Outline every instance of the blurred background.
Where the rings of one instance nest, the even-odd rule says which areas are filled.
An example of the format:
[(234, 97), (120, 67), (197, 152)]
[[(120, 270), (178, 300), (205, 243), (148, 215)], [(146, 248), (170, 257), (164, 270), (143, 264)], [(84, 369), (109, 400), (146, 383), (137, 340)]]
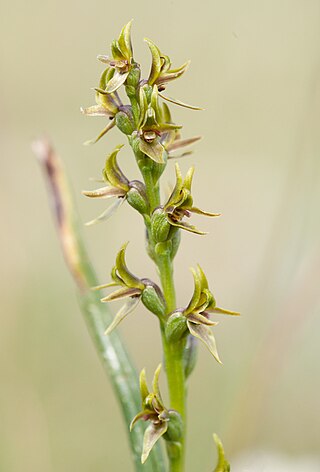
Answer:
[[(81, 190), (95, 187), (89, 177), (99, 177), (107, 153), (126, 139), (115, 129), (92, 148), (81, 145), (103, 128), (103, 119), (82, 117), (78, 108), (95, 103), (91, 87), (96, 86), (102, 69), (96, 54), (108, 54), (110, 41), (118, 36), (122, 26), (134, 17), (133, 34), (135, 57), (143, 66), (145, 77), (149, 71), (149, 51), (142, 38), (151, 37), (176, 66), (190, 58), (193, 63), (185, 76), (168, 87), (168, 95), (205, 108), (203, 113), (172, 106), (173, 120), (184, 125), (183, 136), (204, 135), (193, 154), (180, 162), (184, 173), (193, 162), (196, 166), (193, 191), (198, 207), (224, 213), (220, 219), (193, 218), (196, 225), (210, 233), (206, 238), (184, 233), (175, 271), (179, 306), (187, 303), (193, 289), (189, 267), (199, 262), (204, 269), (220, 306), (240, 311), (242, 318), (223, 318), (214, 332), (224, 367), (217, 365), (204, 347), (200, 346), (198, 363), (189, 385), (188, 471), (211, 471), (216, 463), (212, 432), (220, 434), (235, 471), (319, 471), (319, 386), (319, 301), (320, 249), (319, 245), (320, 149), (319, 127), (320, 109), (320, 4), (318, 0), (215, 0), (199, 2), (168, 0), (153, 4), (148, 1), (73, 1), (1, 1), (1, 194), (1, 307), (0, 358), (1, 378), (0, 401), (0, 471), (8, 472), (132, 471), (124, 423), (109, 383), (99, 362), (80, 313), (74, 283), (66, 270), (49, 209), (45, 185), (29, 143), (43, 133), (50, 137), (68, 169), (82, 222), (90, 220), (106, 207), (81, 196)], [(144, 237), (140, 217), (125, 204), (109, 222), (82, 230), (101, 282), (107, 282), (117, 249), (129, 238), (128, 265), (137, 275), (157, 279), (154, 268), (144, 254)], [(120, 329), (139, 370), (145, 366), (150, 376), (162, 357), (156, 319), (142, 310), (133, 314)], [(120, 155), (120, 164), (132, 179), (138, 176), (128, 145)], [(172, 162), (163, 177), (164, 187), (174, 183)]]

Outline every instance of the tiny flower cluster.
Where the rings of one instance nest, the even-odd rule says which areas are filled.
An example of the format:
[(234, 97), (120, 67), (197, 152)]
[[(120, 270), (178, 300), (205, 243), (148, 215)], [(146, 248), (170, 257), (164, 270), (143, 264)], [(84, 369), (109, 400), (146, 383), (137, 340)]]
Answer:
[[(173, 122), (168, 103), (199, 111), (200, 107), (189, 105), (163, 94), (168, 84), (183, 75), (189, 67), (189, 60), (177, 68), (172, 68), (171, 60), (149, 39), (145, 40), (150, 50), (152, 59), (150, 72), (146, 79), (141, 78), (140, 65), (134, 59), (131, 38), (131, 21), (122, 30), (118, 39), (111, 43), (111, 56), (101, 55), (97, 57), (105, 66), (98, 87), (94, 87), (96, 105), (82, 109), (82, 113), (89, 116), (102, 116), (109, 121), (97, 137), (85, 144), (95, 143), (116, 126), (126, 137), (132, 149), (143, 180), (129, 180), (118, 165), (118, 154), (124, 145), (119, 145), (107, 156), (102, 173), (104, 186), (93, 190), (87, 190), (82, 193), (92, 199), (116, 199), (101, 215), (86, 224), (90, 225), (105, 220), (125, 201), (142, 216), (145, 224), (148, 253), (156, 264), (161, 280), (162, 289), (149, 278), (139, 278), (128, 269), (126, 262), (127, 243), (123, 245), (117, 255), (115, 264), (111, 271), (111, 282), (94, 288), (98, 290), (113, 287), (114, 291), (100, 300), (104, 302), (125, 300), (124, 304), (117, 313), (104, 334), (109, 334), (141, 303), (159, 319), (163, 341), (170, 396), (177, 394), (176, 404), (183, 402), (185, 387), (183, 383), (192, 370), (194, 363), (194, 348), (198, 339), (206, 346), (217, 361), (221, 363), (212, 329), (218, 323), (210, 319), (211, 314), (239, 315), (239, 313), (217, 307), (215, 299), (209, 288), (207, 278), (199, 265), (192, 272), (194, 280), (194, 291), (189, 303), (183, 308), (176, 307), (172, 274), (173, 270), (172, 262), (179, 246), (181, 230), (200, 235), (207, 234), (187, 221), (194, 214), (217, 218), (221, 213), (211, 213), (194, 206), (191, 188), (195, 168), (191, 166), (183, 179), (179, 164), (175, 165), (176, 183), (167, 201), (161, 205), (159, 180), (169, 160), (177, 156), (175, 152), (199, 141), (199, 136), (183, 139), (181, 135), (181, 126)], [(152, 449), (161, 436), (166, 440), (170, 460), (179, 462), (183, 454), (184, 438), (183, 414), (178, 409), (168, 409), (164, 406), (158, 384), (161, 365), (154, 374), (152, 392), (148, 389), (144, 369), (140, 375), (140, 385), (142, 409), (131, 422), (130, 431), (140, 419), (150, 422), (145, 431), (141, 458), (142, 464), (146, 461)], [(228, 470), (221, 443), (216, 438), (220, 459), (225, 468), (216, 470)], [(130, 103), (123, 103), (118, 92), (122, 86)], [(175, 377), (180, 368), (179, 380)], [(169, 364), (174, 357), (174, 365)]]

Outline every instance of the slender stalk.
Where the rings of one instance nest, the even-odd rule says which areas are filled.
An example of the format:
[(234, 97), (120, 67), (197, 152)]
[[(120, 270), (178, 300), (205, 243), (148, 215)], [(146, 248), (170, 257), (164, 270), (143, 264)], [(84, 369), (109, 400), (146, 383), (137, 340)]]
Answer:
[[(175, 410), (181, 415), (184, 425), (184, 432), (181, 441), (181, 449), (176, 453), (170, 454), (170, 445), (168, 445), (168, 453), (170, 465), (170, 472), (183, 472), (184, 468), (185, 446), (186, 417), (185, 378), (183, 356), (185, 341), (170, 343), (166, 338), (163, 325), (161, 323), (161, 331), (165, 365), (170, 401), (170, 408)], [(149, 240), (153, 247), (153, 252), (155, 255), (155, 262), (157, 266), (167, 307), (167, 316), (176, 309), (176, 299), (173, 272), (173, 266), (170, 252), (171, 246), (166, 243), (159, 243), (154, 246), (154, 242)], [(156, 208), (159, 204), (160, 199), (159, 188), (154, 186), (151, 172), (145, 172), (149, 169), (144, 168), (143, 176), (146, 187), (146, 191), (150, 201), (152, 209)]]

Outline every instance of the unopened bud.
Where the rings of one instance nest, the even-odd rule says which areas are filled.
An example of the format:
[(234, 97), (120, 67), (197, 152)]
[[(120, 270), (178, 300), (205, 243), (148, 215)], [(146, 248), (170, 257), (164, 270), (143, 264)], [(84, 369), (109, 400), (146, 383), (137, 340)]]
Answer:
[(166, 441), (175, 442), (179, 442), (181, 439), (183, 435), (183, 422), (181, 416), (177, 411), (173, 410), (169, 410), (168, 413), (169, 418), (167, 431), (164, 436), (163, 436)]
[(169, 237), (169, 231), (170, 233), (171, 226), (167, 219), (166, 213), (164, 212), (162, 208), (158, 208), (153, 212), (151, 220), (151, 227), (152, 235), (156, 243), (157, 242), (162, 242), (166, 241)]
[(135, 180), (130, 182), (129, 185), (130, 189), (127, 193), (126, 198), (128, 203), (141, 214), (144, 215), (149, 213), (149, 206), (145, 191), (145, 187), (143, 183)]
[(115, 117), (116, 125), (120, 131), (127, 135), (131, 135), (134, 130), (134, 125), (132, 117), (129, 112), (125, 111), (119, 111), (116, 115)]
[(146, 307), (146, 308), (159, 317), (163, 317), (165, 315), (166, 307), (164, 298), (159, 287), (151, 281), (147, 279), (142, 279), (142, 282), (146, 285), (142, 293), (141, 300)]
[(184, 335), (188, 332), (186, 317), (178, 310), (169, 316), (167, 323), (165, 331), (168, 342), (175, 342), (181, 340)]

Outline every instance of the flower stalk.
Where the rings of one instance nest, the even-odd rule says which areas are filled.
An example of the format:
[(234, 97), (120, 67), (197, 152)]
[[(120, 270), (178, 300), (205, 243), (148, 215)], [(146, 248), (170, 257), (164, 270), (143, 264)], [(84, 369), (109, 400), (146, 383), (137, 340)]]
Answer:
[[(194, 172), (193, 165), (183, 178), (179, 165), (175, 165), (176, 183), (169, 198), (163, 203), (160, 190), (162, 174), (172, 158), (179, 157), (176, 152), (182, 149), (182, 156), (189, 154), (185, 149), (198, 141), (200, 137), (181, 138), (181, 126), (173, 121), (169, 105), (178, 105), (190, 110), (202, 110), (197, 106), (189, 105), (164, 93), (172, 81), (178, 79), (187, 71), (190, 61), (174, 69), (170, 59), (149, 39), (145, 40), (151, 53), (151, 65), (149, 75), (144, 79), (139, 63), (135, 61), (131, 38), (132, 20), (122, 28), (118, 39), (111, 42), (111, 55), (99, 55), (98, 59), (105, 67), (95, 91), (95, 105), (80, 109), (84, 115), (103, 117), (107, 122), (97, 138), (85, 143), (92, 145), (116, 127), (127, 139), (141, 176), (131, 181), (121, 169), (120, 160), (126, 158), (127, 149), (121, 144), (108, 154), (102, 174), (104, 186), (82, 193), (93, 200), (114, 198), (114, 202), (99, 216), (87, 224), (91, 225), (106, 220), (125, 201), (141, 215), (145, 228), (147, 252), (157, 268), (160, 284), (129, 270), (126, 260), (127, 243), (123, 245), (117, 255), (115, 264), (111, 271), (111, 282), (99, 286), (92, 280), (92, 288), (98, 291), (102, 304), (124, 299), (124, 304), (112, 320), (102, 327), (99, 323), (99, 334), (93, 329), (94, 336), (99, 340), (105, 331), (105, 339), (113, 339), (117, 327), (141, 301), (153, 316), (158, 317), (162, 341), (165, 372), (168, 386), (169, 398), (165, 402), (160, 393), (159, 381), (160, 365), (155, 372), (151, 391), (148, 387), (144, 369), (140, 375), (141, 409), (137, 408), (136, 387), (132, 393), (118, 390), (124, 404), (129, 403), (135, 412), (130, 421), (130, 429), (135, 438), (131, 442), (136, 451), (136, 431), (141, 431), (141, 419), (148, 423), (140, 444), (142, 470), (165, 471), (159, 448), (159, 441), (165, 440), (169, 472), (183, 472), (185, 465), (185, 443), (187, 426), (186, 381), (195, 366), (198, 339), (204, 344), (216, 360), (221, 363), (212, 329), (219, 323), (210, 319), (211, 314), (239, 315), (238, 313), (218, 307), (205, 275), (200, 266), (192, 270), (194, 281), (194, 291), (188, 304), (181, 308), (177, 307), (174, 278), (174, 259), (179, 247), (181, 235), (185, 230), (198, 238), (208, 234), (190, 223), (193, 214), (217, 218), (220, 214), (202, 210), (193, 204), (192, 183)], [(227, 471), (229, 466), (225, 458), (221, 441), (215, 438), (219, 452), (219, 463), (216, 470)], [(100, 291), (111, 288), (113, 292), (102, 296)], [(120, 89), (125, 92), (127, 103), (121, 98)], [(112, 378), (114, 366), (109, 366)], [(137, 386), (137, 378), (132, 385)]]

